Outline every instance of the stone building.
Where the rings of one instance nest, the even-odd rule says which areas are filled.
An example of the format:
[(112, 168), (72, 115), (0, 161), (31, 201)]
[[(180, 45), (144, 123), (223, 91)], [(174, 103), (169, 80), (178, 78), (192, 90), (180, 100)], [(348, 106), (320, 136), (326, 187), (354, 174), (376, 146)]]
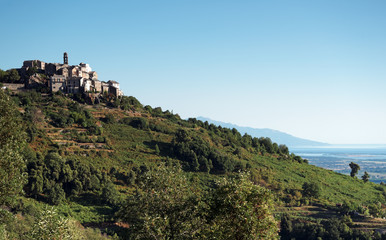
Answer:
[(113, 87), (115, 86), (110, 86), (109, 89), (109, 93), (115, 96), (119, 96), (123, 95), (119, 88)]
[(101, 82), (101, 93), (105, 93), (105, 92), (109, 93), (110, 84), (109, 86), (109, 84), (105, 82)]
[(102, 92), (102, 85), (101, 81), (94, 79), (92, 80), (95, 92), (100, 93)]
[(85, 72), (91, 72), (92, 70), (90, 66), (89, 65), (89, 64), (84, 63), (80, 63), (79, 66), (80, 66), (82, 71)]
[(109, 80), (108, 83), (109, 85), (119, 89), (119, 83), (113, 80)]
[(24, 61), (23, 64), (22, 68), (26, 69), (35, 67), (37, 69), (45, 70), (45, 65), (46, 63), (39, 60), (26, 60), (28, 61)]
[(98, 74), (94, 71), (92, 69), (89, 64), (83, 63), (83, 62), (78, 65), (68, 65), (68, 55), (65, 51), (63, 55), (63, 64), (59, 63), (48, 63), (38, 60), (32, 60), (24, 61), (21, 69), (18, 70), (23, 73), (27, 73), (29, 68), (36, 68), (39, 74), (42, 73), (49, 77), (48, 85), (51, 91), (54, 92), (60, 91), (73, 94), (80, 93), (97, 93), (101, 94), (105, 92), (117, 96), (123, 95), (122, 91), (120, 90), (118, 82), (109, 79), (108, 83), (98, 80)]
[[(55, 74), (58, 74), (59, 72), (60, 71), (64, 71), (60, 69), (64, 69), (63, 64), (55, 63), (47, 63), (45, 67), (45, 74), (49, 76), (51, 76)], [(69, 70), (68, 68), (67, 70)]]
[(82, 90), (84, 79), (85, 78), (79, 77), (71, 77), (66, 80), (66, 92), (69, 93), (75, 94), (80, 93), (83, 89)]
[(89, 78), (94, 80), (95, 78), (95, 80), (98, 79), (98, 75), (95, 71), (91, 71), (90, 73), (89, 71)]
[(123, 95), (122, 91), (120, 90), (120, 86), (118, 82), (111, 80), (108, 81), (109, 86), (109, 90), (108, 92), (116, 96), (120, 96)]
[(66, 83), (67, 77), (63, 75), (58, 75), (54, 74), (51, 78), (50, 85), (51, 92), (56, 92), (60, 91), (65, 92), (66, 90)]
[(86, 92), (96, 92), (94, 91), (93, 80), (89, 79), (85, 79), (83, 83), (83, 89), (84, 87), (83, 91)]
[(61, 76), (62, 75), (66, 77), (69, 77), (69, 72), (68, 68), (62, 68), (61, 69), (60, 68), (58, 72)]
[(81, 69), (80, 70), (79, 66), (72, 66), (70, 67), (69, 68), (69, 77), (83, 77)]

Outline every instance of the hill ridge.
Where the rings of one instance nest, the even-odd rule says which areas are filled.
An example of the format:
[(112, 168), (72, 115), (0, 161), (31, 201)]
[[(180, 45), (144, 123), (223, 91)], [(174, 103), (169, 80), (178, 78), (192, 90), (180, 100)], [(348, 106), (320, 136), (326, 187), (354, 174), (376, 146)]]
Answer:
[[(344, 203), (353, 210), (365, 213), (363, 206), (372, 206), (370, 214), (383, 215), (383, 209), (374, 204), (385, 204), (386, 187), (311, 165), (304, 159), (290, 152), (286, 146), (263, 137), (259, 138), (241, 134), (237, 129), (223, 128), (192, 118), (185, 120), (167, 110), (163, 110), (159, 107), (144, 106), (134, 97), (123, 97), (105, 96), (99, 104), (88, 105), (84, 99), (76, 95), (72, 99), (60, 93), (43, 95), (33, 90), (14, 95), (13, 100), (25, 126), (28, 146), (23, 153), (28, 161), (27, 167), (28, 181), (24, 188), (25, 194), (23, 201), (28, 202), (32, 201), (43, 206), (48, 203), (70, 212), (72, 217), (83, 224), (92, 224), (103, 227), (107, 220), (120, 221), (116, 214), (126, 199), (133, 197), (136, 189), (142, 186), (142, 179), (161, 165), (178, 167), (182, 176), (186, 177), (192, 186), (197, 186), (203, 193), (214, 190), (213, 183), (221, 179), (230, 179), (245, 171), (250, 173), (249, 179), (254, 183), (269, 189), (277, 201), (277, 214), (290, 214), (296, 216), (304, 212), (294, 208), (305, 205), (304, 219), (313, 224), (308, 214), (318, 215), (305, 207), (310, 204), (318, 204), (326, 208), (317, 212), (338, 216), (344, 209), (335, 205)], [(303, 220), (300, 216), (292, 221)], [(324, 219), (322, 215), (316, 219)]]
[(292, 135), (278, 130), (267, 128), (255, 128), (244, 126), (240, 126), (232, 123), (228, 123), (220, 121), (210, 119), (205, 117), (199, 116), (197, 119), (205, 122), (206, 121), (213, 124), (232, 129), (233, 128), (237, 129), (242, 135), (246, 133), (254, 137), (269, 137), (274, 142), (287, 145), (290, 148), (298, 147), (321, 146), (326, 146), (330, 145), (330, 144), (302, 138), (296, 137)]

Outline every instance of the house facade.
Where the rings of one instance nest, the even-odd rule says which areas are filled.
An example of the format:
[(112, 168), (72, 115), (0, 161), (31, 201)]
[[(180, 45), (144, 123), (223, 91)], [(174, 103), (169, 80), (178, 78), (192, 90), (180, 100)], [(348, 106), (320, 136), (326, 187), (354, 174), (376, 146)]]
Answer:
[(39, 60), (32, 60), (24, 61), (21, 70), (19, 71), (27, 73), (28, 69), (33, 68), (46, 75), (49, 77), (49, 87), (52, 92), (56, 92), (60, 91), (71, 94), (82, 93), (89, 93), (89, 92), (101, 94), (105, 92), (118, 96), (122, 96), (123, 94), (119, 87), (119, 83), (112, 80), (106, 82), (98, 80), (98, 76), (97, 72), (93, 71), (89, 64), (85, 63), (81, 63), (78, 65), (68, 65), (68, 54), (64, 52), (63, 59), (63, 64), (57, 63), (46, 63)]
[(66, 90), (66, 82), (67, 78), (66, 77), (62, 75), (58, 75), (54, 74), (50, 79), (50, 86), (51, 92), (56, 92), (60, 91), (65, 92)]

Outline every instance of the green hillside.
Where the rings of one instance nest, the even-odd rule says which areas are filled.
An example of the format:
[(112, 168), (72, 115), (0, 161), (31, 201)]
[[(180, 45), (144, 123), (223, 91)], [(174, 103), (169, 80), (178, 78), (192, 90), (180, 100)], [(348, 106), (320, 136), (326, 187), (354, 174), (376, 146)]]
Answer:
[[(54, 206), (59, 215), (72, 219), (73, 223), (86, 226), (90, 236), (99, 235), (91, 229), (100, 229), (109, 235), (100, 238), (109, 238), (114, 235), (125, 240), (130, 234), (129, 220), (121, 213), (126, 199), (138, 195), (138, 187), (145, 182), (144, 177), (162, 165), (182, 169), (177, 175), (182, 175), (189, 181), (181, 183), (194, 187), (195, 191), (209, 191), (218, 187), (218, 181), (236, 176), (245, 171), (250, 173), (248, 177), (253, 183), (271, 191), (274, 201), (275, 217), (278, 221), (289, 214), (293, 224), (307, 224), (304, 229), (310, 226), (327, 226), (319, 221), (325, 217), (310, 216), (301, 212), (305, 210), (311, 212), (306, 206), (320, 206), (323, 210), (318, 213), (332, 212), (334, 217), (346, 216), (349, 211), (356, 211), (362, 216), (385, 216), (383, 209), (385, 203), (386, 187), (310, 165), (303, 159), (288, 152), (288, 147), (273, 142), (268, 138), (253, 138), (248, 135), (242, 135), (235, 129), (228, 129), (194, 119), (184, 120), (177, 115), (157, 107), (143, 106), (135, 97), (124, 97), (117, 99), (110, 96), (104, 96), (102, 103), (97, 105), (87, 105), (81, 95), (67, 97), (60, 94), (51, 95), (29, 91), (14, 95), (12, 99), (22, 122), (27, 144), (22, 153), (27, 162), (26, 167), (28, 177), (24, 186), (24, 196), (20, 197), (12, 212), (21, 216), (33, 216), (47, 206)], [(349, 225), (353, 229), (364, 228), (360, 223)], [(27, 217), (21, 220), (26, 227), (30, 226)], [(7, 232), (18, 231), (9, 228)], [(207, 233), (216, 231), (206, 229)], [(146, 185), (141, 191), (146, 192)]]

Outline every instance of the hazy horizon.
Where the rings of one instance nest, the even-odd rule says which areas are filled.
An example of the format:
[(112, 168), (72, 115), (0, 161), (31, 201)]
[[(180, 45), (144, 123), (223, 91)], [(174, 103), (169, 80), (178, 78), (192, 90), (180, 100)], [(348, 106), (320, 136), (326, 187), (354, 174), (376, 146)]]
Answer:
[(98, 74), (101, 80), (115, 80), (119, 82), (125, 95), (134, 96), (144, 104), (178, 113), (183, 118), (203, 116), (216, 120), (254, 128), (270, 128), (301, 138), (333, 144), (386, 144), (386, 113), (383, 109), (386, 102), (386, 34), (384, 30), (386, 19), (384, 12), (386, 2), (378, 0), (369, 2), (357, 1), (251, 1), (204, 0), (192, 1), (68, 1), (65, 5), (76, 6), (77, 12), (54, 1), (24, 2), (5, 0), (2, 4), (1, 25), (3, 32), (0, 42), (0, 69), (20, 68), (24, 60), (38, 59), (47, 62), (62, 62), (64, 52), (68, 52), (70, 64), (88, 63)]
[[(382, 143), (355, 143), (357, 144), (343, 143), (333, 144), (326, 142), (320, 142), (322, 143), (329, 144), (325, 146), (321, 145), (322, 146), (292, 146), (291, 148), (299, 149), (307, 147), (312, 148), (348, 148), (353, 147), (358, 148), (377, 147), (386, 148), (386, 144)], [(244, 128), (259, 129), (263, 129), (281, 132), (282, 133), (288, 134), (292, 136), (298, 138), (302, 138), (276, 129), (266, 128), (255, 128), (247, 126), (242, 126), (229, 122), (223, 122), (220, 120), (213, 119), (207, 118), (203, 116), (198, 116), (194, 118), (196, 118), (200, 120), (205, 119), (207, 119), (216, 122), (220, 122), (229, 125), (234, 125), (238, 127)], [(307, 140), (314, 141), (314, 139), (304, 139)]]

